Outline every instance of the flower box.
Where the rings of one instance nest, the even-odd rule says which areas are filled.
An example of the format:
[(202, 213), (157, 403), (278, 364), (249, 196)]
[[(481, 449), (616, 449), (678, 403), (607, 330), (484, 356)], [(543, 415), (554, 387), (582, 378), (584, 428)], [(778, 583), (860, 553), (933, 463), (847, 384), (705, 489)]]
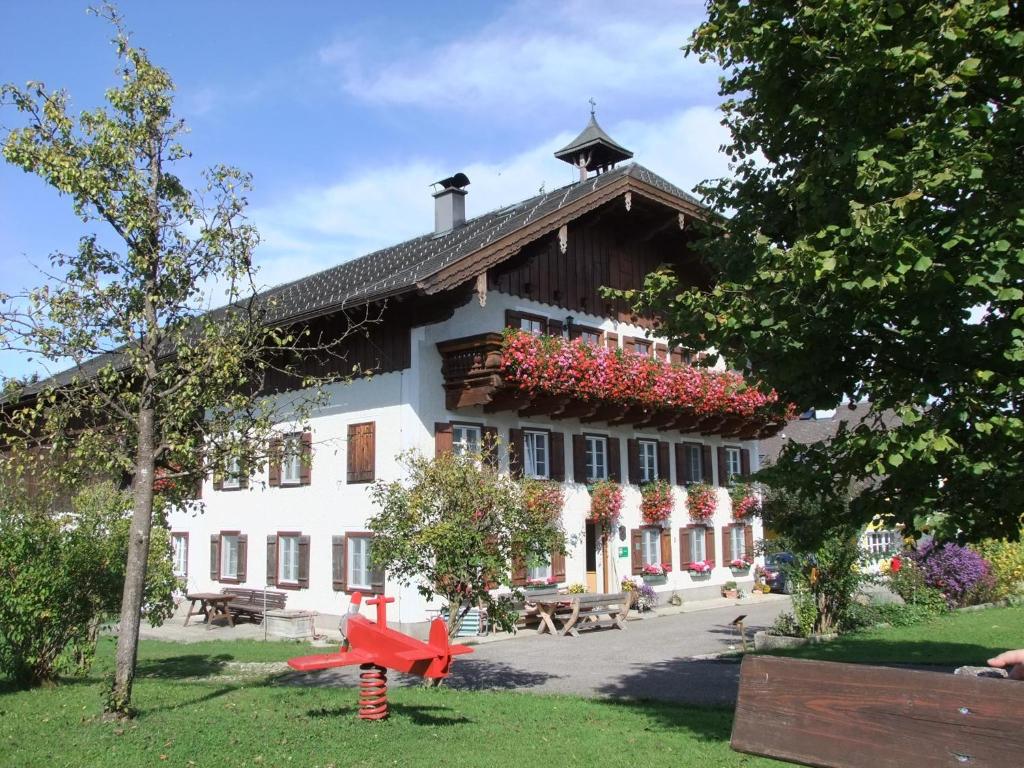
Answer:
[(647, 584), (653, 585), (666, 583), (668, 577), (664, 574), (643, 574), (643, 581)]

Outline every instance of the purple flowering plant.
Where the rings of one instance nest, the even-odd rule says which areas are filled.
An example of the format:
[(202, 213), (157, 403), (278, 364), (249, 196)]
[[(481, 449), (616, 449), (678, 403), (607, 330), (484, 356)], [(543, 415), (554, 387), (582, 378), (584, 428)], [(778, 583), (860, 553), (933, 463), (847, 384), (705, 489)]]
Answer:
[(942, 592), (950, 606), (962, 605), (972, 592), (990, 578), (990, 565), (982, 556), (972, 550), (953, 543), (948, 543), (938, 546), (933, 542), (927, 542), (909, 554), (910, 558), (922, 572), (926, 584)]

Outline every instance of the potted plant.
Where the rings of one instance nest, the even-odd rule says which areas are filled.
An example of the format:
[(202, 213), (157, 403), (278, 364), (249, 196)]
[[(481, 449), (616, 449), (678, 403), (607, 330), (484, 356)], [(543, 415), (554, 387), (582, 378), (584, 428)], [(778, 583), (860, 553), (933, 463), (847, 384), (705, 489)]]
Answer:
[(739, 572), (746, 573), (753, 563), (753, 559), (750, 555), (746, 554), (741, 557), (733, 559), (730, 563), (731, 569), (735, 572)]
[(693, 522), (703, 524), (709, 522), (713, 517), (717, 508), (717, 492), (713, 487), (705, 483), (695, 483), (687, 487), (687, 505), (690, 517)]
[(709, 577), (713, 568), (712, 564), (706, 560), (691, 562), (687, 567), (687, 569), (691, 576), (691, 578), (705, 577)]
[(649, 525), (662, 525), (670, 520), (673, 511), (674, 501), (671, 487), (667, 481), (660, 480), (644, 485), (641, 489), (641, 510), (643, 521)]
[(733, 580), (728, 580), (722, 586), (722, 596), (726, 598), (733, 599), (737, 598), (739, 593), (738, 591), (737, 582)]
[(667, 579), (667, 575), (671, 570), (671, 565), (666, 563), (661, 564), (649, 564), (644, 566), (642, 572), (643, 581), (647, 584), (661, 584), (665, 583)]

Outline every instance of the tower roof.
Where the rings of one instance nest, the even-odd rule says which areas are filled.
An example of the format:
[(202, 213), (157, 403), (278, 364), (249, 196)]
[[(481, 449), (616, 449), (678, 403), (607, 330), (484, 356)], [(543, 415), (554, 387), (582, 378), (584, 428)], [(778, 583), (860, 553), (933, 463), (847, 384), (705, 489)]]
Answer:
[(577, 137), (562, 149), (554, 153), (555, 157), (574, 166), (579, 166), (581, 158), (586, 161), (585, 166), (587, 171), (610, 167), (616, 163), (633, 157), (633, 153), (616, 142), (600, 127), (592, 110), (588, 124)]

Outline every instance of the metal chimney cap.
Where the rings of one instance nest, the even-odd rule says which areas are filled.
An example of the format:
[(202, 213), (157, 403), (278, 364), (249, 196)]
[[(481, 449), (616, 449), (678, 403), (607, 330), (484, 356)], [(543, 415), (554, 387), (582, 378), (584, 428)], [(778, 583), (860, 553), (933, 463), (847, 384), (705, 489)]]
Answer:
[(432, 186), (439, 186), (443, 189), (461, 189), (469, 185), (470, 181), (464, 173), (459, 172), (451, 176), (433, 183)]

